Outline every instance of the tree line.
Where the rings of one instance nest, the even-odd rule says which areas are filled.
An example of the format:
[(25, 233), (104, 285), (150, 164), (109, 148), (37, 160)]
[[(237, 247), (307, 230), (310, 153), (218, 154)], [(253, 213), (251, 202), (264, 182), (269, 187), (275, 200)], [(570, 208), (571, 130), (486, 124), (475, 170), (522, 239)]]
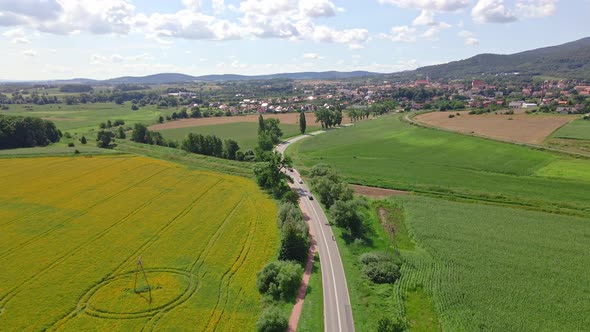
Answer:
[(0, 115), (0, 149), (5, 149), (40, 146), (47, 146), (48, 144), (58, 142), (62, 135), (53, 122), (33, 117), (8, 116)]

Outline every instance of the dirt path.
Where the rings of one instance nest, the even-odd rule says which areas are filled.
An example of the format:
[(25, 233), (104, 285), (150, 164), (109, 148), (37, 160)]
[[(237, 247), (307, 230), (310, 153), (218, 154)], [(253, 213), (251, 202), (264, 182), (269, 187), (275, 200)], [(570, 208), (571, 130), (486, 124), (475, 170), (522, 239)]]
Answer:
[(298, 322), (300, 318), (309, 281), (312, 272), (317, 245), (314, 233), (305, 207), (300, 199), (299, 206), (304, 213), (304, 217), (309, 227), (309, 232), (311, 240), (311, 244), (309, 249), (308, 258), (305, 268), (303, 277), (301, 285), (299, 289), (295, 304), (289, 319), (288, 332), (294, 332), (297, 330)]
[(350, 184), (355, 194), (366, 196), (373, 198), (384, 198), (392, 196), (401, 195), (408, 195), (410, 192), (404, 191), (396, 190), (364, 186), (360, 185), (356, 185)]

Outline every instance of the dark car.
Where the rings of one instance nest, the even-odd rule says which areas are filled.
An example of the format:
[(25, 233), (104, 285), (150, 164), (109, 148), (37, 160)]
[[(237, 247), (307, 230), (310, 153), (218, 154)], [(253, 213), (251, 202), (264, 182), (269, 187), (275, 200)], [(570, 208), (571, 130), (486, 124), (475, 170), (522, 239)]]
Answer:
[(313, 196), (310, 195), (309, 198), (309, 200), (314, 200)]

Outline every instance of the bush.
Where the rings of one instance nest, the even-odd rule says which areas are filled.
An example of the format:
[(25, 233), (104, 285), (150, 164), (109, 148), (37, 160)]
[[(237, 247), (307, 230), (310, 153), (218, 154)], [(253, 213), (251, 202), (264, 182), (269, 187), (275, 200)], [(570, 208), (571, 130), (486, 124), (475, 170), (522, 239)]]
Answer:
[(361, 255), (359, 260), (363, 266), (362, 271), (365, 276), (373, 282), (378, 284), (395, 282), (400, 276), (400, 269), (401, 261), (398, 256), (396, 256), (382, 252), (372, 252)]
[(256, 286), (260, 293), (274, 300), (289, 300), (295, 297), (299, 288), (301, 282), (303, 270), (301, 266), (293, 262), (275, 261), (264, 266), (262, 270), (257, 273), (257, 279)]
[(74, 154), (80, 154), (80, 151), (76, 149), (74, 152)]
[(68, 143), (68, 147), (75, 147), (75, 144), (73, 142), (69, 142), (71, 143)]
[(275, 306), (271, 306), (263, 311), (256, 324), (257, 331), (264, 332), (283, 332), (287, 330), (288, 326), (288, 319), (286, 315), (279, 308)]
[(384, 317), (379, 320), (377, 328), (377, 332), (402, 332), (406, 331), (407, 327), (407, 324), (403, 321), (399, 320), (395, 321), (388, 317)]
[(138, 105), (134, 104), (132, 104), (131, 109), (134, 111), (140, 110), (139, 109)]
[(452, 114), (450, 114), (449, 113), (448, 118), (453, 118), (456, 116)]

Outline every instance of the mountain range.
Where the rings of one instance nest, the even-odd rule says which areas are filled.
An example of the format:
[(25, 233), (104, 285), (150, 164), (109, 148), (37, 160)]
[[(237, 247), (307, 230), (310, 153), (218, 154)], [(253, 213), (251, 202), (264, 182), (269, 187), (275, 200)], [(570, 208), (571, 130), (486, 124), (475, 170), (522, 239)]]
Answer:
[(541, 48), (509, 55), (489, 54), (481, 54), (464, 60), (456, 61), (445, 64), (423, 67), (411, 72), (405, 74), (413, 74), (435, 78), (470, 78), (485, 75), (491, 75), (516, 74), (526, 76), (542, 76), (560, 78), (579, 79), (590, 80), (590, 36), (576, 41), (556, 46)]
[(506, 75), (537, 76), (572, 79), (590, 80), (590, 36), (579, 40), (556, 46), (547, 47), (508, 55), (496, 54), (482, 54), (463, 60), (438, 65), (423, 67), (413, 70), (390, 74), (386, 74), (364, 71), (341, 72), (337, 71), (284, 73), (251, 76), (230, 74), (218, 75), (193, 76), (177, 73), (163, 73), (139, 77), (126, 76), (104, 80), (97, 80), (82, 78), (63, 80), (37, 82), (56, 84), (162, 84), (173, 83), (204, 82), (238, 81), (280, 79), (307, 80), (329, 80), (377, 77), (411, 79), (418, 77), (443, 78), (471, 79), (476, 77)]

